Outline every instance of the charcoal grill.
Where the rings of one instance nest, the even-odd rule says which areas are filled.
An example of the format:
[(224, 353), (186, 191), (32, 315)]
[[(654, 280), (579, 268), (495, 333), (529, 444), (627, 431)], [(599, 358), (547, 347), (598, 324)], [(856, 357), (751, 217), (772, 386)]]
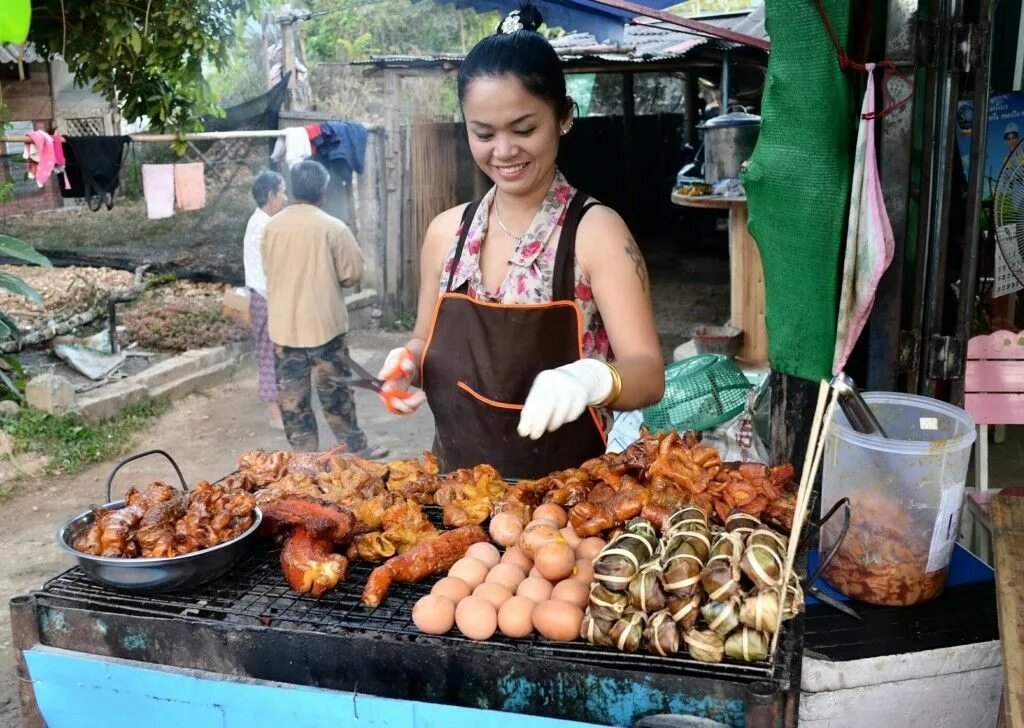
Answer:
[[(800, 619), (789, 622), (773, 662), (703, 664), (684, 654), (670, 657), (624, 653), (579, 642), (555, 643), (538, 636), (514, 641), (498, 635), (486, 642), (474, 642), (458, 635), (428, 636), (418, 632), (410, 619), (412, 607), (440, 576), (421, 583), (393, 585), (382, 605), (373, 611), (361, 605), (361, 592), (373, 565), (354, 562), (347, 581), (318, 600), (290, 591), (280, 571), (278, 549), (258, 548), (223, 577), (187, 592), (130, 595), (95, 584), (77, 566), (56, 577), (11, 609), (35, 609), (42, 644), (96, 654), (187, 668), (228, 672), (240, 676), (349, 691), (385, 697), (479, 707), (605, 724), (630, 725), (643, 715), (694, 710), (731, 725), (742, 724), (751, 686), (759, 696), (770, 683), (776, 713), (794, 715), (798, 680)], [(634, 705), (635, 689), (646, 697)], [(621, 696), (632, 693), (628, 706)]]

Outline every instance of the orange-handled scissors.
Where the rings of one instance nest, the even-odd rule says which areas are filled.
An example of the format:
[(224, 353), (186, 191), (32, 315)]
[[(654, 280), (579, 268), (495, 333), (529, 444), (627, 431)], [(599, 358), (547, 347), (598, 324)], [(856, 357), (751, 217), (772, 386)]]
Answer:
[[(345, 355), (344, 359), (355, 376), (342, 380), (354, 385), (373, 390), (380, 396), (389, 412), (398, 415), (411, 415), (424, 399), (423, 391), (414, 391), (398, 388), (395, 382), (399, 376), (383, 380), (373, 376), (363, 367), (349, 356)], [(398, 406), (398, 402), (409, 402), (408, 406), (402, 407)]]

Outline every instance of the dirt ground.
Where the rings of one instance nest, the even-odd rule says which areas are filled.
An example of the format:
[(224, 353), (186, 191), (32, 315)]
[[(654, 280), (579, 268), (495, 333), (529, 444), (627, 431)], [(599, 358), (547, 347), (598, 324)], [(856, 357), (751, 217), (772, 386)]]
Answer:
[[(216, 479), (234, 470), (239, 453), (255, 447), (278, 449), (287, 447), (283, 433), (269, 428), (264, 405), (258, 400), (255, 368), (248, 369), (227, 385), (180, 400), (148, 430), (137, 435), (134, 452), (160, 447), (176, 458), (187, 480)], [(42, 478), (26, 483), (0, 505), (0, 552), (5, 554), (0, 572), (0, 647), (11, 650), (10, 621), (6, 603), (11, 597), (41, 587), (46, 580), (75, 564), (73, 559), (58, 548), (53, 534), (68, 517), (104, 500), (104, 483), (114, 463), (107, 461), (68, 477)], [(371, 441), (390, 447), (389, 457), (414, 457), (429, 448), (433, 435), (432, 419), (426, 410), (406, 418), (389, 415), (372, 392), (357, 389), (358, 416)], [(350, 338), (351, 355), (375, 373), (389, 350), (405, 341), (405, 334), (354, 332)], [(158, 478), (173, 482), (174, 472), (162, 457), (153, 456), (127, 466), (114, 481), (115, 499), (132, 484), (144, 485)], [(0, 726), (17, 726), (20, 722), (17, 686), (12, 657), (0, 661)], [(321, 424), (321, 447), (335, 443)]]

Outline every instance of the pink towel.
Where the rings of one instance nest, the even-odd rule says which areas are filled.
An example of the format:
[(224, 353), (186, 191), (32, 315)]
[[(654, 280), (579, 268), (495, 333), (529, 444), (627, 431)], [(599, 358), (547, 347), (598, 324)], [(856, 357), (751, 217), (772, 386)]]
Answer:
[(168, 164), (142, 164), (143, 189), (147, 210), (147, 218), (152, 219), (160, 219), (174, 216), (174, 165)]
[(24, 156), (28, 163), (28, 176), (34, 179), (39, 187), (43, 187), (50, 176), (55, 165), (54, 148), (53, 138), (47, 133), (43, 131), (27, 131), (27, 135), (31, 141), (25, 145)]
[(868, 80), (864, 98), (855, 154), (845, 260), (839, 309), (836, 345), (832, 372), (837, 375), (844, 367), (869, 317), (880, 279), (892, 260), (894, 248), (893, 231), (885, 208), (877, 165), (874, 129), (875, 89), (874, 64), (867, 64)]
[(184, 210), (194, 210), (204, 208), (206, 200), (206, 195), (203, 162), (174, 164), (174, 187), (179, 209)]

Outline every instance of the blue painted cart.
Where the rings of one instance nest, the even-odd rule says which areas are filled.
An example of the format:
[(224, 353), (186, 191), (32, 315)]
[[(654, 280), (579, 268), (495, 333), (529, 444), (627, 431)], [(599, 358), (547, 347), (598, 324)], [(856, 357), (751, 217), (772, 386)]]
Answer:
[(136, 596), (96, 586), (76, 567), (50, 581), (39, 591), (11, 600), (12, 624), (18, 654), (24, 724), (55, 728), (91, 726), (271, 726), (299, 720), (303, 726), (373, 726), (379, 728), (482, 726), (526, 728), (563, 728), (586, 725), (634, 726), (642, 719), (665, 714), (700, 716), (728, 725), (796, 725), (802, 620), (790, 622), (774, 662), (702, 664), (683, 654), (666, 658), (593, 647), (582, 642), (556, 643), (539, 638), (474, 642), (454, 634), (441, 637), (419, 635), (411, 621), (411, 606), (432, 584), (395, 585), (379, 609), (367, 609), (358, 601), (370, 567), (356, 563), (347, 582), (318, 601), (290, 591), (282, 577), (275, 552), (259, 550), (224, 577), (187, 593)]

